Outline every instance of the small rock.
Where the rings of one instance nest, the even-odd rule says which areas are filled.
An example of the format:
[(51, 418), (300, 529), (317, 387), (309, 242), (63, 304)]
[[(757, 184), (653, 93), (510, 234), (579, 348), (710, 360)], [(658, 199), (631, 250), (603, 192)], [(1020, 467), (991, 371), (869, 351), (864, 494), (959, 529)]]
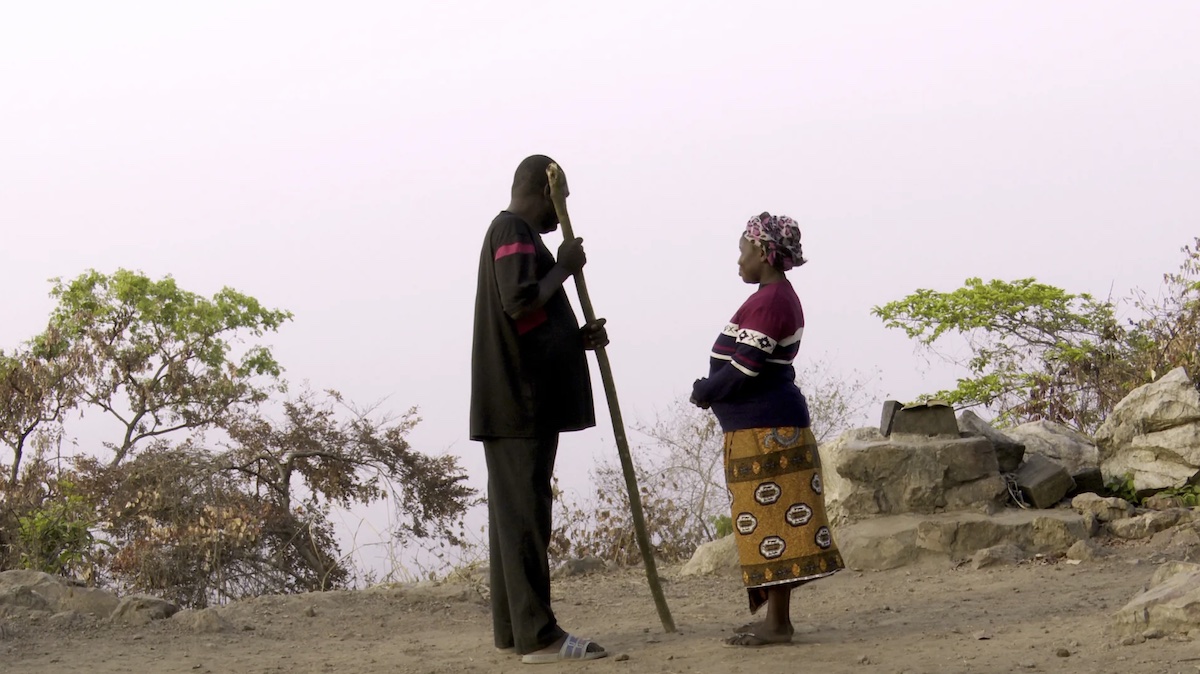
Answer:
[(630, 658), (628, 654), (621, 653), (615, 657), (615, 661), (620, 662), (628, 661)]
[(1108, 523), (1109, 528), (1115, 536), (1126, 539), (1138, 539), (1147, 538), (1158, 532), (1169, 528), (1177, 523), (1180, 517), (1179, 511), (1151, 511), (1139, 516), (1115, 521)]
[(57, 613), (51, 616), (49, 622), (52, 626), (69, 628), (78, 626), (86, 622), (86, 618), (77, 611), (71, 610)]
[(980, 550), (972, 556), (972, 564), (974, 569), (981, 569), (995, 565), (1014, 564), (1026, 558), (1027, 554), (1019, 547), (1011, 543), (1007, 543)]
[(1083, 561), (1090, 561), (1095, 560), (1107, 555), (1107, 552), (1101, 546), (1089, 539), (1076, 541), (1067, 551), (1066, 556), (1068, 560)]
[(583, 558), (568, 560), (561, 565), (556, 571), (554, 575), (560, 577), (583, 575), (599, 571), (603, 571), (607, 566), (603, 559), (593, 556)]
[(867, 665), (871, 664), (870, 658), (866, 655), (860, 655), (857, 660), (857, 663), (861, 665)]
[(187, 610), (181, 611), (172, 616), (171, 620), (185, 626), (196, 633), (205, 634), (224, 632), (232, 630), (232, 624), (213, 608), (206, 608), (201, 610)]
[(132, 625), (143, 625), (155, 620), (159, 620), (169, 618), (178, 612), (178, 607), (164, 600), (146, 595), (132, 595), (122, 599), (110, 618), (113, 623)]
[(977, 640), (991, 640), (991, 635), (984, 631), (979, 631), (974, 634), (974, 638)]
[(1119, 644), (1122, 646), (1130, 646), (1142, 643), (1146, 640), (1139, 636), (1126, 636), (1120, 640)]
[(1072, 654), (1070, 652), (1067, 648), (1058, 648), (1056, 651), (1056, 656), (1064, 658), (1068, 657)]
[(1074, 497), (1071, 501), (1071, 507), (1081, 514), (1091, 513), (1103, 522), (1109, 522), (1130, 517), (1134, 511), (1133, 505), (1121, 498), (1113, 497), (1104, 498), (1094, 493), (1083, 493)]
[(304, 614), (307, 617), (316, 617), (316, 612), (314, 607), (310, 605), (305, 609)]
[(1161, 639), (1165, 634), (1161, 629), (1150, 629), (1142, 632), (1141, 637), (1146, 640)]
[(1148, 509), (1155, 510), (1167, 510), (1175, 508), (1185, 507), (1182, 498), (1177, 496), (1169, 496), (1161, 494), (1156, 494), (1145, 498), (1142, 502), (1142, 506)]

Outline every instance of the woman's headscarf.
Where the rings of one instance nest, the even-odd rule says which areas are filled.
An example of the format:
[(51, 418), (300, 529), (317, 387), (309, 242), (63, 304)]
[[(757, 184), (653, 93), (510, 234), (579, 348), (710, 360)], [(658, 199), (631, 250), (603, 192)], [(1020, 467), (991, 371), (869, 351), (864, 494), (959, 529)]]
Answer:
[(787, 271), (806, 262), (802, 254), (801, 233), (797, 223), (789, 217), (781, 215), (775, 216), (766, 212), (751, 218), (747, 224), (744, 237), (761, 248), (766, 254), (769, 263), (782, 271)]

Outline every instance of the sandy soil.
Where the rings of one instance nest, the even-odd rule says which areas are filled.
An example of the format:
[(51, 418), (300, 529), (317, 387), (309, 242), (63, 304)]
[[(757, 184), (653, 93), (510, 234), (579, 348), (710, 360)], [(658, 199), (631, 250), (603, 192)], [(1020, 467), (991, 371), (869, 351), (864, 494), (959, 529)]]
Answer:
[(768, 674), (778, 672), (947, 673), (971, 672), (1164, 673), (1200, 671), (1200, 645), (1185, 638), (1164, 638), (1123, 646), (1107, 631), (1111, 614), (1144, 588), (1155, 568), (1146, 546), (1125, 545), (1103, 560), (1073, 565), (1054, 559), (980, 570), (945, 562), (878, 573), (846, 572), (798, 590), (792, 614), (798, 629), (795, 644), (754, 649), (725, 648), (719, 640), (747, 618), (744, 593), (734, 577), (680, 578), (675, 567), (661, 569), (678, 633), (664, 634), (639, 569), (618, 570), (555, 581), (556, 608), (563, 626), (605, 644), (612, 656), (595, 662), (534, 666), (492, 648), (488, 610), (478, 587), (460, 583), (431, 587), (388, 587), (365, 591), (259, 598), (218, 609), (234, 629), (215, 633), (198, 633), (174, 619), (137, 627), (95, 625), (66, 629), (37, 624), (14, 624), (0, 643), (0, 671), (26, 674), (134, 672), (138, 673), (379, 672), (512, 672), (554, 670), (589, 672), (672, 672)]

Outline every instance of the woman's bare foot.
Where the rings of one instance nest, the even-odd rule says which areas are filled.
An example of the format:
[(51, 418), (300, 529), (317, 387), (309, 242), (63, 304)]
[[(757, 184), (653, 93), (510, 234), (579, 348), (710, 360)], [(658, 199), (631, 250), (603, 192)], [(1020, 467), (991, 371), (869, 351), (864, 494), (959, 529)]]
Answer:
[(753, 629), (743, 631), (739, 630), (736, 634), (724, 640), (724, 645), (731, 647), (755, 647), (791, 643), (794, 629), (790, 628), (778, 631), (770, 629), (763, 623), (753, 623)]
[[(761, 620), (742, 625), (734, 630), (735, 633), (756, 633), (762, 631), (774, 633), (782, 633), (777, 629), (768, 626), (766, 620)], [(795, 631), (793, 625), (788, 625), (785, 630), (788, 636), (794, 636)]]

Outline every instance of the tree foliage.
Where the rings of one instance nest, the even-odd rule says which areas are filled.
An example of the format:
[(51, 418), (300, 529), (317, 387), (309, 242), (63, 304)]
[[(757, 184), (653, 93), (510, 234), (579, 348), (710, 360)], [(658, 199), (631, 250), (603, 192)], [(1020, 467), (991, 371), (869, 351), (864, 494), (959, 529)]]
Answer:
[[(455, 458), (424, 455), (409, 444), (408, 435), (419, 420), (414, 409), (398, 417), (357, 408), (332, 390), (320, 395), (306, 389), (292, 399), (272, 399), (285, 389), (281, 367), (267, 347), (242, 341), (276, 331), (292, 314), (263, 307), (256, 299), (227, 288), (209, 299), (179, 288), (171, 278), (156, 280), (123, 269), (109, 276), (90, 271), (70, 282), (56, 281), (52, 294), (58, 301), (46, 331), (9, 355), (0, 354), (0, 441), (13, 452), (4, 487), (0, 489), (0, 569), (19, 565), (115, 583), (129, 590), (152, 592), (191, 607), (257, 594), (319, 590), (345, 586), (353, 572), (334, 535), (332, 509), (388, 500), (400, 514), (393, 534), (404, 539), (460, 540), (463, 513), (477, 500)], [(62, 447), (65, 411), (74, 408), (86, 416), (97, 411), (120, 422), (116, 437), (75, 456), (50, 462), (49, 449)]]
[(175, 432), (215, 424), (237, 406), (262, 402), (278, 383), (282, 368), (267, 346), (251, 345), (235, 356), (234, 344), (245, 335), (260, 337), (279, 328), (293, 316), (289, 312), (265, 308), (254, 298), (226, 287), (210, 298), (181, 289), (170, 276), (156, 281), (138, 272), (120, 270), (108, 276), (92, 270), (68, 282), (57, 278), (50, 294), (58, 303), (50, 318), (50, 332), (61, 337), (55, 342), (44, 336), (34, 339), (37, 352), (46, 356), (57, 355), (64, 347), (78, 350), (70, 380), (82, 403), (100, 409), (120, 423), (124, 432), (119, 439), (106, 443), (114, 453), (110, 465), (120, 464), (138, 442)]
[(922, 347), (935, 350), (949, 334), (964, 337), (972, 355), (963, 364), (971, 375), (958, 380), (957, 387), (923, 396), (940, 398), (960, 408), (981, 405), (994, 409), (1002, 421), (1012, 423), (1045, 419), (1093, 433), (1115, 404), (1133, 388), (1157, 377), (1169, 366), (1194, 365), (1200, 336), (1196, 321), (1200, 307), (1200, 259), (1195, 245), (1182, 248), (1186, 258), (1178, 273), (1164, 275), (1163, 291), (1156, 299), (1138, 291), (1129, 303), (1137, 312), (1137, 318), (1118, 319), (1121, 303), (1068, 292), (1029, 278), (1012, 281), (968, 279), (963, 287), (947, 293), (922, 288), (904, 298), (872, 309), (888, 328), (900, 329)]
[(28, 347), (22, 347), (10, 354), (0, 351), (0, 443), (12, 451), (12, 464), (8, 467), (7, 484), (9, 489), (15, 488), (19, 478), (21, 463), (31, 442), (37, 435), (52, 436), (59, 432), (63, 413), (77, 404), (77, 392), (73, 387), (71, 372), (76, 365), (75, 351), (68, 346), (63, 346), (57, 333), (51, 329), (41, 337), (43, 344), (52, 345), (53, 355), (43, 356)]

